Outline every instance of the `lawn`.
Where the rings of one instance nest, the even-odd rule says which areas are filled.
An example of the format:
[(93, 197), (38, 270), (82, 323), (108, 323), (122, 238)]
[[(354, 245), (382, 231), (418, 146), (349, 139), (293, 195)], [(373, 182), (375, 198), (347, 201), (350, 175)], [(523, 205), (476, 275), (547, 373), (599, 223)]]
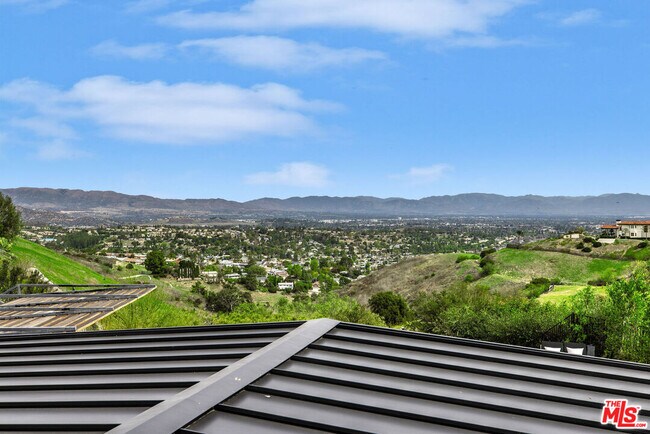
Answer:
[[(560, 303), (566, 300), (577, 293), (579, 291), (585, 288), (585, 286), (577, 285), (556, 285), (553, 291), (542, 294), (539, 298), (540, 301), (545, 302)], [(606, 295), (606, 291), (605, 287), (594, 287), (595, 293), (601, 295)]]
[(17, 238), (14, 242), (11, 251), (20, 263), (28, 267), (35, 267), (52, 282), (58, 284), (107, 284), (116, 282), (71, 259), (56, 252), (21, 238)]

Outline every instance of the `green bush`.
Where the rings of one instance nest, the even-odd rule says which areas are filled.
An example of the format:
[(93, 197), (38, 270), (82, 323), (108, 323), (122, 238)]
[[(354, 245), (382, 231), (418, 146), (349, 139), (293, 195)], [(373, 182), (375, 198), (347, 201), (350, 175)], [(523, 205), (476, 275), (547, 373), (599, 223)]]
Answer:
[(608, 357), (644, 363), (650, 363), (650, 276), (642, 272), (638, 272), (627, 280), (617, 280), (607, 286), (607, 297), (599, 296), (589, 287), (573, 296), (568, 304), (570, 308), (580, 320), (574, 327), (573, 336), (569, 336), (570, 340), (587, 342), (597, 344), (597, 353)]
[(491, 248), (481, 251), (480, 256), (480, 258), (483, 258), (491, 254), (496, 253), (497, 250), (494, 248)]
[(532, 279), (530, 283), (525, 286), (524, 291), (524, 295), (529, 298), (532, 299), (539, 297), (542, 294), (548, 291), (548, 290), (551, 285), (558, 285), (562, 282), (558, 279), (549, 280), (551, 279), (541, 277), (537, 277)]
[(542, 304), (537, 301), (517, 296), (508, 296), (490, 292), (487, 288), (458, 285), (436, 293), (423, 295), (412, 303), (415, 321), (410, 325), (419, 331), (511, 344), (538, 347), (545, 332), (567, 315), (567, 308), (549, 303)]
[(594, 248), (598, 248), (602, 246), (602, 243), (598, 241), (594, 241), (592, 244), (592, 245)]
[(339, 296), (333, 293), (326, 293), (314, 298), (306, 297), (301, 300), (290, 301), (282, 297), (278, 302), (272, 305), (267, 305), (259, 303), (249, 303), (241, 304), (231, 312), (219, 314), (215, 319), (216, 323), (223, 324), (306, 320), (322, 318), (329, 318), (341, 321), (380, 326), (386, 326), (385, 322), (380, 317), (361, 305), (354, 299)]
[(385, 321), (387, 325), (391, 326), (403, 323), (407, 319), (409, 312), (409, 308), (405, 299), (400, 295), (392, 291), (383, 291), (372, 296), (369, 301), (370, 310), (381, 317)]
[(576, 245), (576, 249), (580, 250), (584, 248), (584, 243), (580, 242), (577, 244)]
[(480, 258), (480, 256), (476, 254), (463, 253), (458, 255), (456, 261), (455, 261), (457, 264), (463, 262), (467, 260), (476, 260)]
[(481, 276), (484, 277), (494, 274), (496, 270), (496, 268), (494, 260), (491, 256), (484, 256), (479, 263), (479, 265), (481, 269)]
[(589, 253), (593, 250), (589, 247), (584, 247), (583, 249), (582, 247), (582, 252)]
[(203, 295), (204, 295), (206, 302), (206, 308), (211, 311), (216, 312), (224, 312), (228, 313), (231, 312), (240, 305), (246, 303), (252, 303), (253, 301), (250, 292), (240, 290), (234, 287), (227, 287), (218, 292), (214, 292), (204, 291)]

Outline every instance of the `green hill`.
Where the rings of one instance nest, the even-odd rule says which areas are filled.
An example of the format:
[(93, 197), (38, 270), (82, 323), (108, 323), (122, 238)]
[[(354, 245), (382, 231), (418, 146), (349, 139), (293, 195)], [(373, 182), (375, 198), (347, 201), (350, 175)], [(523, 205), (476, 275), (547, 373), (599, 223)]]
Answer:
[(479, 261), (475, 259), (467, 259), (457, 262), (467, 256), (461, 254), (433, 254), (413, 257), (371, 273), (371, 274), (348, 285), (341, 290), (343, 294), (355, 297), (362, 303), (366, 303), (371, 296), (378, 292), (391, 290), (407, 296), (422, 292), (438, 291), (462, 281), (466, 280), (473, 280), (478, 278), (480, 274)]
[(532, 278), (544, 278), (560, 280), (563, 284), (578, 285), (585, 285), (592, 281), (601, 280), (610, 281), (626, 273), (633, 262), (627, 261), (579, 256), (564, 253), (513, 249), (503, 249), (492, 255), (495, 262), (495, 272), (492, 278), (500, 276), (512, 282), (528, 283)]
[[(551, 238), (530, 243), (523, 246), (524, 249), (533, 250), (551, 251), (594, 258), (638, 260), (650, 260), (650, 247), (648, 242), (644, 240), (621, 239), (611, 240), (604, 239), (596, 240), (590, 237), (581, 236), (577, 239)], [(583, 250), (586, 246), (587, 252)]]
[(81, 284), (101, 284), (116, 283), (115, 281), (102, 275), (87, 267), (54, 251), (34, 243), (18, 237), (14, 242), (11, 251), (17, 261), (27, 267), (35, 267), (48, 279), (52, 282), (58, 284), (76, 283)]
[(629, 260), (608, 259), (554, 252), (519, 249), (504, 249), (490, 255), (494, 264), (493, 273), (487, 276), (482, 275), (478, 259), (466, 258), (461, 254), (440, 254), (415, 257), (374, 272), (368, 276), (351, 283), (341, 290), (344, 294), (352, 296), (364, 303), (375, 293), (388, 290), (398, 292), (407, 297), (418, 292), (438, 291), (465, 282), (471, 285), (481, 285), (503, 293), (511, 293), (520, 291), (535, 278), (543, 278), (562, 282), (557, 291), (572, 289), (571, 293), (596, 281), (611, 281), (630, 274), (633, 262)]

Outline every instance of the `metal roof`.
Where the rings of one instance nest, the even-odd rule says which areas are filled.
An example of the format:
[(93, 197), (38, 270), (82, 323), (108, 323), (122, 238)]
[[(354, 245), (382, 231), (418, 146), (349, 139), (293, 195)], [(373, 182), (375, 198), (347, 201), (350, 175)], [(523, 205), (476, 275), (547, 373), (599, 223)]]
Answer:
[(345, 323), (324, 319), (304, 322), (79, 333), (41, 336), (0, 336), (0, 431), (107, 431), (115, 433), (281, 433), (326, 431), (335, 432), (499, 432), (580, 433), (612, 428), (599, 423), (604, 399), (622, 398), (642, 407), (641, 419), (650, 420), (650, 365), (640, 364), (462, 339)]
[(40, 332), (54, 332), (77, 331), (85, 329), (105, 317), (146, 295), (155, 289), (155, 285), (64, 285), (42, 284), (26, 284), (13, 287), (0, 294), (0, 300), (6, 301), (0, 305), (0, 333), (6, 333), (25, 332), (29, 333)]

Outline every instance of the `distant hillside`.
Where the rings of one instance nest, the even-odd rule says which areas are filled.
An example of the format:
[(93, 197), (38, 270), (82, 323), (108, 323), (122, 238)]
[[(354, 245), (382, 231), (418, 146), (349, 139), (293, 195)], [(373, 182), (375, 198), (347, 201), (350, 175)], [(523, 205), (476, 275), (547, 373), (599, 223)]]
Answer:
[(105, 221), (148, 221), (159, 218), (190, 216), (202, 217), (310, 213), (333, 215), (391, 217), (463, 215), (474, 216), (488, 215), (497, 216), (650, 216), (650, 196), (629, 193), (576, 197), (548, 197), (531, 195), (511, 197), (492, 194), (471, 193), (452, 196), (433, 196), (415, 200), (399, 198), (353, 197), (332, 197), (324, 196), (294, 197), (286, 199), (265, 198), (244, 202), (229, 201), (222, 199), (163, 199), (141, 195), (135, 196), (107, 191), (91, 191), (41, 188), (17, 188), (0, 190), (13, 198), (17, 205), (21, 206), (29, 217), (65, 223), (69, 220), (86, 219), (89, 223)]
[(587, 286), (589, 282), (600, 280), (611, 281), (629, 274), (633, 262), (629, 260), (608, 259), (553, 252), (518, 249), (504, 249), (490, 255), (494, 262), (494, 273), (485, 277), (480, 277), (479, 259), (468, 259), (458, 263), (458, 259), (463, 254), (440, 254), (415, 257), (373, 272), (368, 276), (352, 283), (342, 289), (343, 293), (354, 297), (365, 304), (374, 293), (390, 290), (398, 292), (407, 297), (423, 292), (435, 292), (469, 280), (469, 285), (482, 285), (499, 292), (508, 293), (520, 291), (535, 278), (557, 279), (563, 284), (573, 288)]

